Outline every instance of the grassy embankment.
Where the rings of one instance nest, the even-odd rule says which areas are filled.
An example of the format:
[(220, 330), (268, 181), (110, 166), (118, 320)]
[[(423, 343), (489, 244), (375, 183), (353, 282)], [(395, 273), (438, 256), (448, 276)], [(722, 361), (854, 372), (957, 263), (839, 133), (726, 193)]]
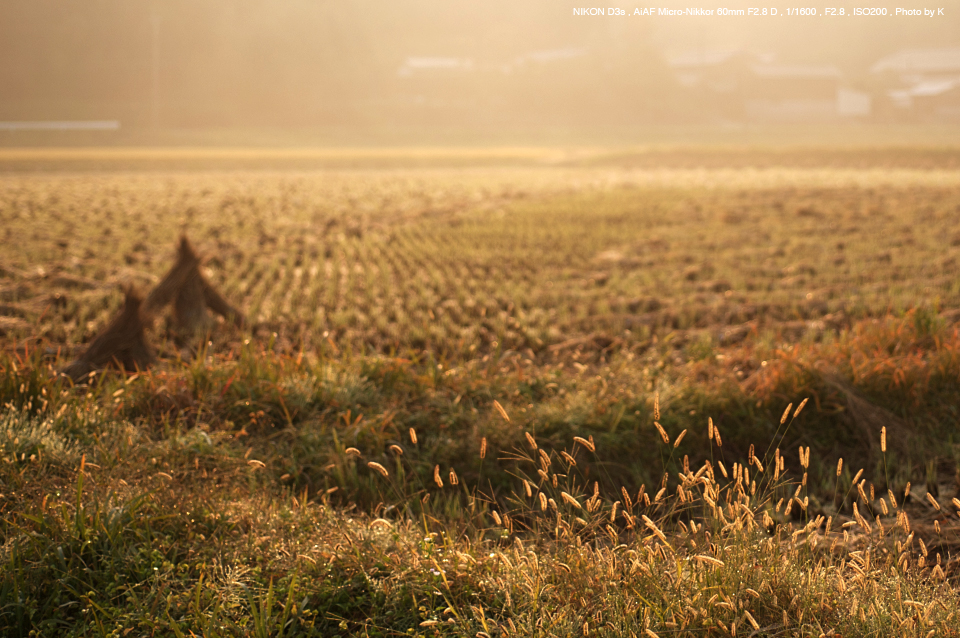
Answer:
[[(570, 167), (507, 172), (427, 171), (284, 175), (4, 176), (0, 212), (6, 233), (20, 237), (0, 262), (10, 346), (0, 362), (0, 498), (2, 554), (0, 620), (12, 635), (236, 634), (611, 635), (950, 635), (956, 622), (956, 473), (960, 341), (953, 323), (958, 302), (955, 174), (908, 168), (642, 171), (619, 160), (617, 170)], [(209, 275), (257, 322), (252, 334), (221, 332), (198, 358), (184, 361), (156, 334), (164, 362), (135, 376), (107, 373), (78, 388), (51, 375), (116, 307), (115, 281), (149, 282), (163, 271), (181, 221), (214, 258)]]

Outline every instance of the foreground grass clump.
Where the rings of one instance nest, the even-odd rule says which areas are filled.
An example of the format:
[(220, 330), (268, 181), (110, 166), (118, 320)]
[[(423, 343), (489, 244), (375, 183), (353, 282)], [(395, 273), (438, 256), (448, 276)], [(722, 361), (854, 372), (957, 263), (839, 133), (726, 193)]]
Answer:
[[(889, 515), (869, 523), (862, 515), (790, 522), (787, 510), (805, 508), (805, 488), (778, 475), (779, 451), (765, 464), (757, 457), (729, 469), (719, 462), (663, 479), (677, 487), (604, 496), (567, 463), (578, 446), (590, 452), (591, 442), (579, 439), (568, 451), (545, 453), (531, 436), (514, 493), (492, 501), (477, 488), (445, 483), (428, 502), (463, 501), (460, 516), (447, 516), (425, 504), (418, 520), (396, 515), (407, 503), (386, 503), (375, 514), (345, 513), (321, 498), (289, 492), (265, 479), (262, 464), (220, 444), (211, 447), (221, 474), (219, 490), (206, 472), (181, 480), (160, 469), (134, 480), (133, 467), (177, 446), (176, 455), (201, 458), (190, 442), (143, 443), (126, 461), (115, 460), (126, 445), (124, 426), (102, 422), (90, 435), (97, 445), (72, 469), (59, 460), (4, 460), (5, 484), (18, 490), (4, 495), (0, 589), (0, 622), (8, 635), (121, 635), (130, 631), (171, 635), (503, 635), (774, 635), (953, 635), (960, 594), (945, 578), (942, 558), (914, 536), (909, 515), (889, 501)], [(30, 488), (34, 480), (46, 480), (47, 494)], [(788, 504), (772, 502), (778, 493), (788, 494)]]
[[(691, 359), (685, 366), (715, 375), (705, 380), (654, 365), (677, 352), (671, 345), (623, 355), (591, 369), (511, 358), (466, 361), (455, 367), (385, 357), (321, 358), (273, 353), (254, 342), (232, 356), (169, 364), (136, 375), (104, 374), (79, 387), (54, 376), (42, 350), (1, 360), (4, 411), (0, 423), (0, 621), (6, 635), (369, 635), (883, 635), (956, 635), (957, 507), (947, 485), (933, 481), (924, 492), (924, 466), (912, 474), (876, 431), (877, 471), (849, 460), (839, 468), (835, 458), (816, 459), (806, 441), (838, 423), (823, 395), (794, 408), (772, 407), (782, 390), (817, 391), (815, 369), (789, 350), (777, 354), (750, 340), (709, 359)], [(824, 361), (852, 361), (891, 339), (922, 360), (947, 362), (928, 390), (939, 397), (949, 376), (951, 337), (942, 326), (929, 344), (910, 315), (888, 324), (870, 324), (814, 354)], [(838, 382), (871, 399), (880, 377), (849, 376), (838, 364)], [(734, 382), (736, 365), (755, 355), (769, 361), (758, 378)], [(744, 436), (765, 433), (767, 444), (750, 446)], [(917, 487), (897, 483), (896, 471)], [(917, 428), (918, 438), (939, 430)], [(918, 376), (913, 391), (925, 396)]]
[[(960, 334), (945, 324), (918, 330), (917, 310), (903, 316), (861, 321), (835, 339), (796, 346), (769, 343), (762, 334), (732, 346), (711, 345), (709, 357), (692, 357), (689, 344), (661, 343), (612, 351), (602, 359), (560, 360), (516, 352), (440, 364), (429, 357), (339, 356), (276, 352), (268, 342), (252, 341), (232, 351), (210, 352), (188, 362), (174, 360), (132, 376), (108, 372), (76, 387), (52, 374), (63, 363), (45, 357), (43, 346), (0, 360), (0, 401), (30, 414), (90, 413), (133, 424), (140, 437), (168, 441), (188, 438), (202, 448), (211, 437), (224, 439), (263, 460), (281, 486), (313, 494), (336, 488), (330, 502), (371, 511), (381, 502), (422, 497), (434, 483), (435, 468), (497, 493), (510, 487), (506, 479), (516, 468), (516, 459), (478, 457), (484, 440), (495, 450), (523, 448), (527, 430), (549, 449), (563, 449), (574, 436), (592, 437), (605, 452), (601, 460), (573, 453), (586, 476), (608, 491), (658, 482), (663, 471), (677, 473), (686, 463), (746, 458), (755, 442), (782, 439), (785, 451), (809, 446), (814, 452), (808, 474), (815, 514), (851, 513), (850, 489), (858, 469), (877, 490), (902, 492), (910, 482), (938, 496), (951, 497), (960, 487), (960, 417), (953, 399), (960, 391)], [(801, 421), (780, 432), (783, 406), (800, 396), (812, 400)], [(708, 414), (724, 432), (724, 447), (705, 435)], [(655, 443), (687, 431), (672, 456)], [(386, 484), (369, 465), (377, 462), (392, 473)], [(797, 455), (787, 455), (784, 466), (799, 473)], [(658, 421), (654, 414), (654, 396), (659, 396), (665, 412)], [(847, 463), (837, 482), (835, 463), (839, 456)], [(887, 432), (888, 450), (880, 454), (880, 431)], [(500, 417), (496, 403), (510, 415), (509, 422)], [(181, 460), (174, 470), (190, 471)]]

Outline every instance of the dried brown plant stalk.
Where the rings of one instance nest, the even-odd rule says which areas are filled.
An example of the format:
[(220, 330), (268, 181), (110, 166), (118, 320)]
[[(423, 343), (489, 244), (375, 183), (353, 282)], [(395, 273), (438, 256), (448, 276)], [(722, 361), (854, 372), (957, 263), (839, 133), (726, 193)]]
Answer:
[(131, 371), (145, 369), (154, 361), (154, 354), (147, 342), (144, 334), (145, 322), (141, 311), (142, 299), (132, 287), (125, 290), (125, 299), (123, 307), (120, 312), (97, 336), (82, 355), (62, 371), (77, 383), (94, 370), (113, 364), (124, 370)]
[(145, 301), (143, 310), (145, 318), (153, 318), (167, 305), (173, 304), (173, 328), (182, 337), (189, 337), (209, 328), (211, 324), (210, 311), (232, 322), (238, 327), (245, 326), (245, 319), (242, 313), (227, 302), (223, 297), (206, 279), (200, 271), (201, 260), (186, 236), (181, 236), (176, 262), (156, 287), (151, 292)]

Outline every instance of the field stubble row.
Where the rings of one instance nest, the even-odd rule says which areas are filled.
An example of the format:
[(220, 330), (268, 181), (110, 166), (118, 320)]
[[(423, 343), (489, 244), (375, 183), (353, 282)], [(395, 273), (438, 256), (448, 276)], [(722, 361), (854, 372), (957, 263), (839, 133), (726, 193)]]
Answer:
[(730, 342), (764, 329), (781, 340), (817, 339), (848, 326), (850, 321), (924, 305), (940, 310), (960, 309), (960, 201), (954, 172), (889, 171), (622, 171), (529, 169), (525, 171), (384, 171), (301, 174), (200, 174), (61, 176), (4, 176), (0, 182), (0, 218), (5, 248), (0, 265), (0, 310), (4, 332), (41, 337), (68, 348), (87, 341), (119, 305), (118, 282), (149, 286), (168, 268), (177, 234), (186, 230), (208, 256), (207, 276), (266, 332), (279, 332), (282, 344), (301, 345), (327, 341), (341, 347), (381, 352), (428, 349), (442, 357), (509, 349), (539, 352), (589, 336), (608, 346), (614, 339), (637, 344), (669, 333)]

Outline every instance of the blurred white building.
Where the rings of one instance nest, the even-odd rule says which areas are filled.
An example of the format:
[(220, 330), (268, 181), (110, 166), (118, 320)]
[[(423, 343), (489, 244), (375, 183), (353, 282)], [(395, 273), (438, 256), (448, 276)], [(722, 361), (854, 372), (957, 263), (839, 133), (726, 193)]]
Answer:
[(718, 115), (755, 121), (822, 121), (848, 117), (870, 116), (872, 103), (870, 94), (848, 87), (839, 69), (831, 65), (792, 65), (776, 63), (772, 55), (736, 50), (715, 51), (698, 50), (684, 53), (667, 60), (679, 84), (696, 95), (698, 99), (711, 106)]
[(907, 49), (881, 59), (871, 67), (871, 72), (885, 88), (885, 95), (889, 108), (899, 117), (924, 121), (960, 121), (960, 47), (931, 49)]

